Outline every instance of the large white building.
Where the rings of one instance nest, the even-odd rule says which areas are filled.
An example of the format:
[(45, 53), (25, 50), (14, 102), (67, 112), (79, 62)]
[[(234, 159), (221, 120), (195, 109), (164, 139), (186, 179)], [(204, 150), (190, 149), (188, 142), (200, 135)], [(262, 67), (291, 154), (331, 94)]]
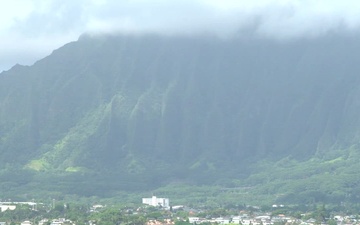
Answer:
[(169, 203), (169, 199), (167, 198), (158, 198), (155, 196), (150, 197), (152, 198), (142, 198), (142, 203), (145, 204), (157, 207), (158, 206), (165, 207), (163, 208), (168, 208), (170, 207)]

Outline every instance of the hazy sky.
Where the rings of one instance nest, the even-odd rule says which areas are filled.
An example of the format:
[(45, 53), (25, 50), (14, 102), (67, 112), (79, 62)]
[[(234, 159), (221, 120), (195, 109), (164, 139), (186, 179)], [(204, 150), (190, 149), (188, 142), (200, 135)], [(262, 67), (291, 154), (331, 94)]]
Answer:
[(333, 32), (347, 32), (357, 31), (360, 26), (360, 0), (354, 0), (0, 0), (0, 71), (8, 69), (17, 63), (29, 65), (49, 54), (55, 49), (68, 42), (76, 40), (84, 32), (100, 33), (109, 32), (129, 32), (133, 33), (154, 32), (170, 35), (193, 35), (199, 33), (208, 33), (225, 38), (249, 29), (253, 30), (256, 35), (278, 39), (301, 38), (313, 38)]

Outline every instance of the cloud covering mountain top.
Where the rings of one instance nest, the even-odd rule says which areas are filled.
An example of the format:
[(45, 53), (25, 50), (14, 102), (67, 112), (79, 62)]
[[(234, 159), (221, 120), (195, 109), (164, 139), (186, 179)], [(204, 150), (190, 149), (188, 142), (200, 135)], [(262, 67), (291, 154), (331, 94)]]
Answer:
[(360, 2), (353, 0), (344, 1), (340, 0), (259, 0), (255, 1), (249, 0), (126, 0), (119, 1), (114, 0), (15, 0), (1, 3), (0, 12), (0, 46), (2, 50), (0, 54), (0, 71), (9, 68), (16, 63), (31, 64), (38, 59), (48, 54), (54, 49), (70, 41), (76, 40), (81, 33), (88, 32), (93, 33), (116, 32), (135, 33), (154, 32), (166, 35), (194, 35), (206, 33), (224, 38), (235, 36), (247, 35), (250, 31), (254, 36), (284, 40), (299, 38), (314, 38), (334, 32), (356, 32), (360, 25)]

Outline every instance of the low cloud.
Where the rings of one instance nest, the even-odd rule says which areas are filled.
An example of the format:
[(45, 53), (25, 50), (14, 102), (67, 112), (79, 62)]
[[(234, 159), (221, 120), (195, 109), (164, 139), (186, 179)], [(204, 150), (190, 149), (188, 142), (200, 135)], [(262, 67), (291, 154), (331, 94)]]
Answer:
[(360, 26), (360, 2), (355, 0), (342, 1), (338, 0), (244, 0), (126, 0), (119, 1), (115, 0), (15, 0), (5, 4), (10, 4), (0, 10), (0, 46), (2, 50), (0, 54), (0, 70), (8, 69), (10, 65), (18, 63), (25, 64), (31, 64), (67, 42), (75, 40), (84, 32), (97, 33), (109, 33), (116, 32), (133, 33), (154, 32), (166, 35), (186, 35), (209, 34), (224, 38), (245, 35), (250, 29), (253, 35), (260, 37), (284, 40), (296, 38), (314, 38), (334, 32), (357, 32)]
[(325, 0), (259, 0), (255, 1), (245, 0), (162, 0), (134, 0), (132, 1), (108, 1), (100, 7), (91, 11), (86, 24), (86, 30), (96, 32), (106, 32), (117, 31), (138, 33), (147, 32), (155, 32), (165, 34), (180, 34), (191, 35), (201, 33), (211, 33), (221, 37), (228, 37), (234, 35), (241, 35), (241, 31), (251, 28), (257, 36), (270, 38), (281, 39), (309, 37), (315, 37), (338, 31), (344, 32), (358, 29), (360, 24), (360, 1), (355, 1)]

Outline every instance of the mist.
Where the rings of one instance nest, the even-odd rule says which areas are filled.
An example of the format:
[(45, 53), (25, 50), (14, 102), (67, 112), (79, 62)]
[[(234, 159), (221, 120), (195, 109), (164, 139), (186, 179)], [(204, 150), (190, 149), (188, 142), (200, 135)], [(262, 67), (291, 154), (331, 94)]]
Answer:
[(133, 34), (154, 33), (165, 35), (211, 35), (221, 38), (230, 38), (251, 35), (258, 38), (268, 38), (278, 40), (284, 40), (317, 38), (330, 34), (356, 33), (360, 25), (360, 2), (356, 1), (322, 0), (315, 1), (305, 0), (261, 0), (257, 1), (243, 0), (147, 0), (127, 0), (123, 1), (109, 0), (84, 0), (74, 1), (52, 0), (38, 0), (26, 1), (19, 0), (6, 3), (2, 3), (0, 21), (0, 46), (2, 50), (0, 54), (0, 71), (5, 70), (18, 63), (30, 65), (68, 42), (76, 40), (83, 33), (99, 34), (110, 33), (129, 33)]

